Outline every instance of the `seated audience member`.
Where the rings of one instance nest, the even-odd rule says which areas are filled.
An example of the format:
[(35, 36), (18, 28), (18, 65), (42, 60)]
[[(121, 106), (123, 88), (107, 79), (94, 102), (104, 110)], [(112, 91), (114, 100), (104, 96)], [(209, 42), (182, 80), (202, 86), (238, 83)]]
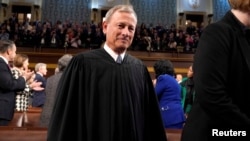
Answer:
[[(26, 112), (28, 108), (29, 104), (28, 99), (29, 101), (29, 96), (32, 95), (32, 90), (38, 90), (36, 91), (42, 90), (44, 89), (40, 87), (41, 83), (42, 82), (37, 82), (33, 81), (35, 75), (32, 75), (32, 76), (30, 79), (26, 80), (26, 86), (24, 90), (16, 93), (16, 105), (15, 110), (23, 112), (23, 113), (19, 118), (17, 125), (18, 126), (22, 126), (23, 122), (27, 124), (28, 120)], [(22, 72), (28, 71), (29, 59), (27, 55), (23, 54), (17, 54), (14, 59), (13, 63), (13, 67), (11, 70), (14, 78), (17, 79), (24, 73)]]
[(57, 99), (56, 92), (57, 86), (59, 82), (61, 77), (64, 70), (67, 66), (73, 55), (65, 54), (58, 60), (58, 72), (51, 76), (47, 78), (47, 81), (45, 90), (46, 98), (45, 103), (42, 110), (40, 121), (40, 125), (44, 127), (48, 127), (48, 126), (52, 112), (55, 103), (56, 97)]
[(9, 40), (9, 34), (5, 28), (2, 28), (0, 34), (0, 40)]
[(190, 111), (193, 104), (194, 99), (195, 95), (194, 84), (193, 77), (193, 73), (192, 66), (190, 66), (187, 73), (187, 77), (183, 78), (183, 81), (179, 84), (181, 85), (181, 89), (182, 105), (183, 109), (186, 116), (187, 116)]
[[(37, 63), (35, 66), (35, 81), (43, 83), (40, 85), (45, 89), (46, 85), (46, 78), (44, 77), (47, 73), (47, 65), (44, 63)], [(34, 90), (33, 92), (32, 107), (43, 107), (45, 100), (45, 91), (46, 90), (38, 91)]]
[(172, 31), (169, 35), (168, 44), (168, 48), (171, 50), (175, 50), (177, 45), (176, 38), (175, 40), (174, 34)]
[(155, 89), (159, 102), (159, 107), (161, 111), (162, 117), (164, 123), (164, 127), (167, 128), (175, 128), (179, 129), (183, 128), (183, 125), (185, 121), (185, 116), (181, 103), (181, 95), (180, 97), (181, 90), (180, 86), (176, 80), (174, 76), (174, 68), (172, 62), (168, 60), (158, 60), (154, 65), (155, 74), (156, 80)]
[(194, 41), (191, 35), (187, 33), (185, 39), (185, 44), (184, 51), (189, 52), (187, 51), (192, 51), (192, 49)]

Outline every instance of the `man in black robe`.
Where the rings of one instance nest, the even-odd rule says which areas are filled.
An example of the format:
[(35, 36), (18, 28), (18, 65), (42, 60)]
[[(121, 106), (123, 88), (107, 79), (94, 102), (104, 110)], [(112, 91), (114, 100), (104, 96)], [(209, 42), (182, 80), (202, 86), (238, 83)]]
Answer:
[[(48, 130), (48, 141), (64, 141), (68, 140), (77, 141), (166, 141), (166, 136), (159, 110), (158, 104), (151, 78), (146, 66), (139, 60), (126, 53), (127, 48), (131, 45), (133, 39), (137, 21), (137, 17), (131, 5), (119, 5), (110, 9), (106, 15), (103, 25), (103, 31), (106, 36), (106, 41), (103, 48), (81, 53), (73, 57), (63, 74), (58, 87), (57, 92), (58, 98), (55, 105)], [(121, 62), (117, 63), (116, 61), (120, 56)]]

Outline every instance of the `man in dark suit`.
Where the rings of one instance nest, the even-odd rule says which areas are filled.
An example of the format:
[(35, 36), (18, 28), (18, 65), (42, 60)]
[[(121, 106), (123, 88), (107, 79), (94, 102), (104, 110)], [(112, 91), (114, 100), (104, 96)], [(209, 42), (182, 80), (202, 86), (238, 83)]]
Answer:
[[(41, 83), (41, 87), (45, 89), (46, 85), (46, 78), (44, 77), (47, 73), (47, 65), (44, 63), (37, 63), (35, 67), (36, 75), (35, 73), (35, 78), (34, 80)], [(43, 106), (45, 102), (45, 90), (39, 91), (41, 90), (37, 91), (35, 90), (33, 91), (33, 95), (32, 106), (35, 107), (43, 107)]]
[(247, 35), (250, 27), (250, 0), (229, 0), (229, 3), (232, 9), (226, 13), (224, 17), (218, 22), (208, 25), (204, 30), (201, 36), (194, 58), (193, 69), (194, 73), (195, 99), (191, 110), (189, 114), (182, 133), (182, 137), (181, 141), (204, 141), (225, 140), (233, 138), (232, 140), (249, 141), (250, 133), (250, 109), (249, 111), (250, 103), (249, 83), (248, 83), (243, 80), (250, 80), (250, 39)]
[(14, 79), (9, 66), (9, 62), (13, 60), (16, 54), (16, 46), (14, 42), (9, 40), (0, 40), (0, 126), (6, 126), (12, 120), (14, 113), (15, 105), (15, 101), (16, 91), (22, 91), (25, 87), (26, 83), (25, 81), (30, 78), (33, 73), (34, 72), (27, 72), (21, 75), (23, 76), (18, 78), (19, 79)]

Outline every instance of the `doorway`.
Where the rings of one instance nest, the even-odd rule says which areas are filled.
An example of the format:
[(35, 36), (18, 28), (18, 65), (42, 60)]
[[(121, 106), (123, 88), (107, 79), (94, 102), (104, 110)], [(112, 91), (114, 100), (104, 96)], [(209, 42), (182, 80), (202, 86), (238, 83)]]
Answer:
[(186, 25), (188, 21), (191, 21), (193, 26), (198, 27), (200, 27), (204, 22), (204, 17), (205, 13), (203, 12), (185, 12), (185, 23)]
[(31, 6), (24, 6), (16, 5), (12, 5), (12, 14), (13, 14), (17, 15), (18, 21), (19, 22), (23, 22), (28, 20), (29, 22), (31, 18)]

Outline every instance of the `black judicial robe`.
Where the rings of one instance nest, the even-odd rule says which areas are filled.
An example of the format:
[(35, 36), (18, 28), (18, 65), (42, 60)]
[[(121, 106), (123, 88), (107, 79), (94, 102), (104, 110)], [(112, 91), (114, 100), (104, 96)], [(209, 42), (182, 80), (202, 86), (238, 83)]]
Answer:
[(62, 76), (57, 91), (57, 98), (51, 119), (48, 131), (48, 141), (64, 141), (68, 140), (77, 141), (166, 141), (166, 136), (162, 121), (156, 96), (150, 75), (145, 65), (138, 59), (128, 54), (125, 55), (122, 64), (116, 63), (110, 55), (102, 48), (78, 54), (72, 59)]

